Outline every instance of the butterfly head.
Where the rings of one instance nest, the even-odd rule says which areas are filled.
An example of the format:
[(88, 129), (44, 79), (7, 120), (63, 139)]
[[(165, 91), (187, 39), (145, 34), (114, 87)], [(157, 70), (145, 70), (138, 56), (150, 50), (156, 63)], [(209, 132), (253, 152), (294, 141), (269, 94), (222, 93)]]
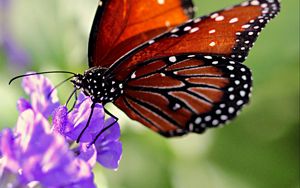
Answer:
[(83, 75), (79, 74), (75, 76), (73, 80), (71, 81), (76, 88), (78, 89), (82, 89), (84, 93), (88, 96), (90, 96), (93, 101), (98, 102), (103, 104), (114, 101), (119, 95), (123, 93), (123, 85), (112, 78), (105, 75), (106, 68), (97, 67), (93, 67), (93, 68), (86, 70)]

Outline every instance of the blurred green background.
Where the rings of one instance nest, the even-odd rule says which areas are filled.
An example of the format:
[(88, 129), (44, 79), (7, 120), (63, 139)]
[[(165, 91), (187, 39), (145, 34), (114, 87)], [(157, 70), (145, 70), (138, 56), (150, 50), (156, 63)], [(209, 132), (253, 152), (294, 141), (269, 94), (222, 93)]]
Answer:
[[(253, 70), (254, 84), (254, 91), (250, 105), (245, 108), (239, 117), (226, 127), (207, 131), (204, 135), (192, 134), (185, 137), (172, 139), (165, 139), (132, 121), (115, 107), (111, 106), (112, 111), (121, 118), (120, 123), (122, 127), (123, 157), (118, 171), (111, 171), (98, 166), (95, 171), (95, 181), (99, 187), (122, 188), (251, 188), (299, 188), (299, 0), (283, 0), (282, 5), (282, 10), (278, 17), (270, 23), (262, 33), (245, 64)], [(97, 4), (97, 0), (53, 0), (49, 1), (33, 0), (11, 0), (11, 7), (0, 7), (0, 16), (1, 32), (5, 28), (18, 45), (28, 56), (23, 66), (9, 61), (2, 48), (0, 51), (0, 127), (14, 126), (17, 117), (16, 102), (19, 97), (25, 96), (20, 86), (20, 80), (8, 87), (8, 80), (15, 75), (25, 73), (26, 71), (65, 70), (82, 73), (87, 67), (87, 46), (89, 32)], [(198, 16), (241, 2), (237, 0), (220, 1), (216, 0), (199, 0), (194, 1), (198, 8)], [(61, 101), (65, 101), (72, 88), (69, 83), (59, 89)], [(50, 76), (52, 82), (57, 83), (65, 78), (63, 75)]]

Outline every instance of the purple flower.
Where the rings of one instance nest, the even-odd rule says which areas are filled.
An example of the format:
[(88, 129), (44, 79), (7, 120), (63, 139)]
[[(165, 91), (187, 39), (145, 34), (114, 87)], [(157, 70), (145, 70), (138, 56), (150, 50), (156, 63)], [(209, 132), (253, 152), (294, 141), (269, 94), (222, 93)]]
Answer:
[[(0, 178), (1, 182), (7, 182), (16, 187), (26, 185), (33, 182), (45, 187), (94, 187), (92, 169), (97, 162), (106, 168), (117, 169), (122, 155), (122, 145), (119, 140), (120, 136), (120, 126), (116, 123), (108, 128), (114, 120), (111, 118), (105, 121), (103, 108), (101, 104), (96, 104), (92, 118), (88, 127), (84, 132), (78, 145), (70, 149), (71, 146), (85, 127), (91, 111), (92, 100), (81, 93), (79, 96), (74, 109), (69, 113), (66, 107), (59, 104), (56, 91), (50, 81), (41, 75), (38, 75), (24, 78), (22, 84), (26, 93), (30, 96), (30, 101), (21, 97), (18, 101), (17, 106), (20, 113), (16, 126), (13, 130), (9, 129), (5, 129), (0, 132)], [(104, 128), (107, 128), (100, 136), (93, 145), (90, 144)], [(49, 117), (52, 117), (52, 126), (48, 121)]]
[[(67, 108), (63, 106), (59, 107), (54, 116), (54, 128), (55, 130), (69, 139), (75, 141), (86, 124), (89, 115), (91, 110), (90, 108), (92, 101), (81, 93), (78, 99), (78, 101), (73, 111), (66, 117)], [(115, 124), (105, 131), (100, 136), (96, 141), (94, 145), (96, 151), (97, 157), (97, 161), (103, 166), (107, 168), (113, 169), (117, 169), (122, 155), (122, 145), (119, 140), (120, 136), (120, 128), (117, 122)], [(81, 138), (81, 142), (85, 143), (92, 142), (100, 131), (113, 123), (115, 119), (111, 118), (105, 121), (103, 109), (101, 105), (96, 105), (94, 111), (94, 116), (90, 122), (89, 126), (85, 131)]]
[(75, 184), (91, 179), (92, 175), (91, 168), (89, 164), (81, 158), (77, 158), (69, 149), (69, 146), (61, 135), (55, 133), (51, 133), (49, 123), (40, 113), (36, 113), (29, 109), (20, 114), (14, 133), (11, 129), (4, 129), (1, 141), (2, 160), (4, 161), (4, 166), (12, 172), (18, 174), (19, 174), (18, 179), (22, 184), (26, 184), (36, 180), (42, 185), (47, 187), (52, 186), (58, 186)]

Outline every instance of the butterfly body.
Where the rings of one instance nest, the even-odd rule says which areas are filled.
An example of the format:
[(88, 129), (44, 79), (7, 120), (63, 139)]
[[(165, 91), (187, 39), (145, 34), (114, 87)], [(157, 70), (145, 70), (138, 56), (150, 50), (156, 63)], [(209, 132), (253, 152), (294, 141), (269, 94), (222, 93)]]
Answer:
[(249, 102), (252, 86), (252, 78), (250, 70), (242, 63), (246, 58), (255, 41), (263, 28), (279, 12), (280, 6), (278, 0), (251, 0), (232, 7), (215, 12), (207, 16), (192, 19), (194, 9), (191, 0), (166, 0), (162, 1), (152, 0), (143, 1), (139, 0), (107, 0), (102, 2), (100, 1), (90, 36), (89, 47), (89, 69), (82, 75), (78, 75), (73, 82), (77, 89), (82, 89), (96, 103), (106, 104), (112, 102), (123, 111), (132, 119), (138, 121), (152, 130), (166, 137), (179, 136), (192, 132), (201, 133), (208, 128), (219, 126), (226, 123), (238, 115), (243, 106)]
[(82, 89), (84, 93), (88, 96), (90, 96), (92, 100), (96, 103), (100, 103), (104, 105), (107, 103), (115, 101), (117, 97), (118, 97), (124, 92), (122, 88), (123, 88), (123, 83), (119, 82), (114, 79), (114, 77), (108, 76), (105, 75), (105, 72), (109, 69), (105, 68), (98, 67), (94, 67), (89, 69), (82, 75), (79, 74), (75, 76), (75, 77), (72, 81), (72, 82), (76, 88), (81, 89)]

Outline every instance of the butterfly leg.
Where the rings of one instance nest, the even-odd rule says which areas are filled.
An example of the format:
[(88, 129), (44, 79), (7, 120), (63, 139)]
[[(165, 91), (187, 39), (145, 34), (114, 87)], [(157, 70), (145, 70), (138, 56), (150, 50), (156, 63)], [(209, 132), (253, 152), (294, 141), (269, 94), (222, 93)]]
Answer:
[(91, 111), (86, 125), (82, 131), (81, 132), (76, 141), (78, 143), (79, 143), (80, 139), (87, 128), (88, 127), (92, 117), (94, 111), (95, 105), (97, 103), (92, 103), (91, 107)]
[(77, 89), (75, 88), (72, 92), (68, 99), (67, 100), (65, 105), (66, 107), (75, 93), (76, 93)]
[(75, 90), (74, 97), (75, 99), (73, 104), (71, 108), (68, 112), (68, 113), (72, 111), (74, 108), (76, 104), (76, 102), (78, 98), (77, 92), (76, 91), (78, 90)]
[(105, 113), (112, 117), (114, 120), (114, 122), (113, 122), (99, 132), (94, 139), (90, 145), (94, 144), (102, 133), (103, 133), (110, 128), (117, 122), (118, 122), (119, 119), (107, 110), (104, 108)]

